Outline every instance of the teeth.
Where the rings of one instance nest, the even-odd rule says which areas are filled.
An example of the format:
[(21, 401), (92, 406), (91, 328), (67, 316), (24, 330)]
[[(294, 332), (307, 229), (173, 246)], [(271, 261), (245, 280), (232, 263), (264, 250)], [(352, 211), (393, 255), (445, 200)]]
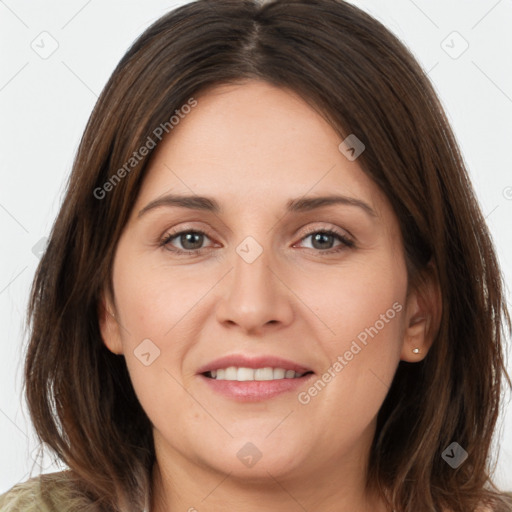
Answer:
[(303, 375), (292, 370), (286, 370), (282, 368), (274, 368), (268, 367), (255, 369), (242, 367), (236, 367), (232, 366), (224, 369), (213, 370), (209, 373), (212, 378), (218, 380), (243, 381), (258, 381), (287, 379), (300, 377)]
[(275, 368), (274, 370), (273, 368), (272, 374), (274, 379), (283, 379), (285, 378), (286, 370), (285, 370), (281, 368)]
[(237, 377), (237, 368), (233, 367), (229, 367), (225, 369), (225, 374), (224, 379), (227, 380), (238, 380)]
[[(238, 368), (235, 367), (231, 367), (226, 370), (225, 380), (249, 381), (255, 380), (255, 374), (256, 372), (252, 369), (242, 367)], [(229, 378), (230, 375), (233, 375), (233, 377)], [(231, 373), (227, 371), (231, 369)], [(262, 378), (257, 380), (263, 380)]]
[(266, 368), (250, 369), (240, 368), (239, 371), (243, 371), (248, 377), (251, 373), (251, 380), (263, 381), (266, 380), (273, 380), (273, 369), (270, 367), (264, 367)]

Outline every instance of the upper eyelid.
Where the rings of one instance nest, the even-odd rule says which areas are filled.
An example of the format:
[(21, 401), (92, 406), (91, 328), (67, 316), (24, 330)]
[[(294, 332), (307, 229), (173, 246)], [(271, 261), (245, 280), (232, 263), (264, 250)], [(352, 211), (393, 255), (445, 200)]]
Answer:
[[(167, 228), (163, 233), (162, 237), (172, 233), (173, 235), (180, 234), (184, 232), (200, 232), (209, 236), (211, 228), (195, 227), (187, 225), (177, 228)], [(339, 227), (333, 223), (324, 222), (322, 226), (314, 226), (306, 228), (303, 226), (296, 231), (301, 231), (302, 229), (306, 229), (306, 234), (309, 234), (313, 231), (331, 230), (336, 231), (341, 231), (352, 237), (352, 235), (348, 229)], [(308, 223), (308, 225), (312, 223)]]
[(315, 227), (307, 228), (302, 237), (311, 235), (312, 233), (326, 231), (333, 231), (337, 234), (341, 236), (345, 236), (352, 239), (354, 238), (351, 233), (347, 230), (339, 227), (329, 223), (327, 227)]

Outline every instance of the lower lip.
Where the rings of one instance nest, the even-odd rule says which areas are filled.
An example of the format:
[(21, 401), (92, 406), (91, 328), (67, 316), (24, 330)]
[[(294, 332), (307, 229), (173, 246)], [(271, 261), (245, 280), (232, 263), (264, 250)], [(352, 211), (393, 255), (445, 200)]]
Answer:
[(267, 400), (283, 393), (295, 391), (306, 383), (314, 374), (309, 374), (299, 378), (288, 378), (264, 381), (239, 381), (219, 380), (207, 377), (202, 374), (198, 376), (213, 390), (231, 399), (244, 402)]

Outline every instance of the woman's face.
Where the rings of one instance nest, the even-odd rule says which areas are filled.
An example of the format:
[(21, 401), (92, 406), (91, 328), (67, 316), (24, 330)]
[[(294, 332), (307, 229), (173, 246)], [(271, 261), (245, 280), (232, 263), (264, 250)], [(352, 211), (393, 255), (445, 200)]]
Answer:
[[(409, 320), (416, 308), (412, 295), (407, 296), (407, 276), (398, 222), (387, 200), (352, 158), (338, 148), (342, 140), (314, 109), (291, 92), (251, 80), (243, 85), (217, 87), (196, 98), (198, 103), (160, 143), (116, 251), (113, 273), (115, 304), (106, 302), (118, 323), (107, 316), (101, 322), (103, 338), (111, 351), (124, 354), (136, 394), (153, 425), (157, 455), (168, 464), (195, 467), (254, 478), (318, 475), (359, 468), (365, 459), (374, 433), (376, 415), (386, 395), (400, 359), (417, 360), (408, 341)], [(316, 201), (326, 196), (346, 198), (338, 202)], [(179, 203), (169, 200), (169, 195), (190, 198)], [(217, 370), (217, 380), (204, 373)], [(274, 368), (257, 371), (237, 368)], [(228, 356), (236, 359), (215, 362)]]

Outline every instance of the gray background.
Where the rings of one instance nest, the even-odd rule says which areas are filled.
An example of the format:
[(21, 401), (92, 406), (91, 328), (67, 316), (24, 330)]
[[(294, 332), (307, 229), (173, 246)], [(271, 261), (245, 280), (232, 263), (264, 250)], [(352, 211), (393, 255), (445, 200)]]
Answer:
[[(114, 68), (132, 41), (150, 24), (172, 8), (188, 2), (91, 0), (45, 1), (0, 0), (0, 45), (2, 49), (0, 71), (0, 219), (1, 236), (0, 264), (0, 320), (2, 327), (0, 342), (0, 493), (26, 478), (34, 461), (35, 438), (22, 397), (22, 361), (24, 350), (23, 323), (29, 288), (38, 260), (37, 252), (56, 215), (78, 143), (96, 99)], [(509, 304), (512, 279), (512, 157), (510, 151), (512, 139), (512, 0), (384, 0), (352, 1), (381, 21), (409, 46), (431, 78), (445, 108), (461, 147), (498, 250), (505, 276)], [(507, 393), (495, 441), (494, 457), (497, 461), (495, 480), (500, 487), (512, 490), (512, 407)], [(35, 475), (41, 465), (45, 473), (60, 469), (47, 458), (36, 462)]]

